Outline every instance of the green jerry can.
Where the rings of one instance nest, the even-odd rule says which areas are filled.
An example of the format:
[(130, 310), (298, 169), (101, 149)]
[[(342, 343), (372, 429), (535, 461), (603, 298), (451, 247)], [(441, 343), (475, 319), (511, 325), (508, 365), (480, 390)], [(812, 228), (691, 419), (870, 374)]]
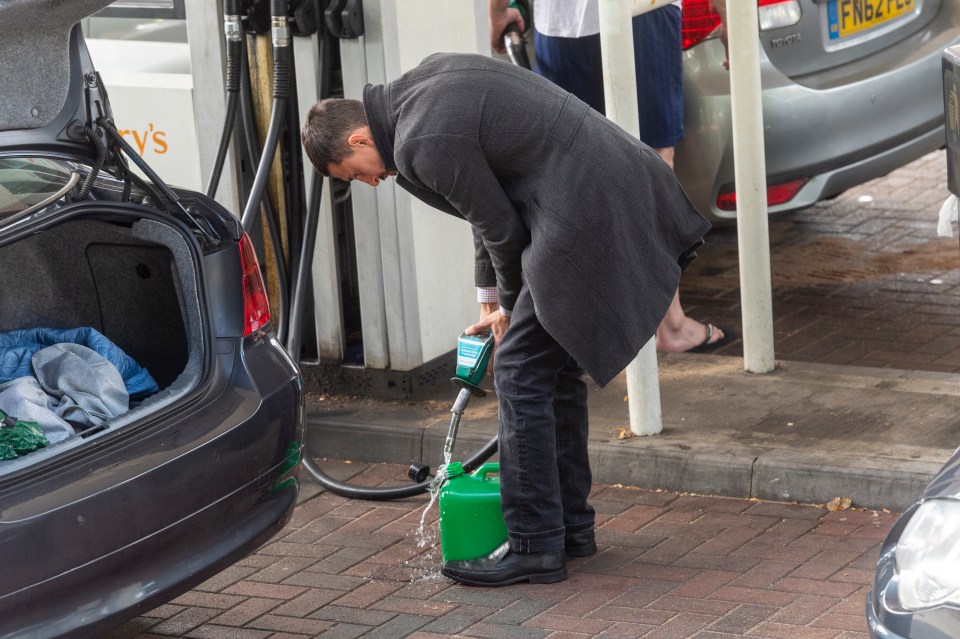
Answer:
[(451, 462), (446, 468), (446, 479), (439, 492), (439, 522), (442, 556), (444, 561), (468, 560), (486, 556), (507, 540), (507, 529), (502, 515), (500, 495), (499, 463), (486, 463), (471, 474), (464, 474), (461, 462)]

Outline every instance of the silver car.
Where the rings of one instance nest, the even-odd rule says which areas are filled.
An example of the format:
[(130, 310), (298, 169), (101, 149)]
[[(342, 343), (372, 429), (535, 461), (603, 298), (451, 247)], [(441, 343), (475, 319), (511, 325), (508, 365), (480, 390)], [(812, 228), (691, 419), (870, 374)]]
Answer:
[[(769, 212), (773, 213), (804, 208), (892, 170), (944, 145), (941, 51), (960, 40), (960, 2), (945, 0), (758, 0)], [(711, 12), (710, 0), (683, 0), (686, 139), (677, 147), (676, 172), (691, 198), (704, 215), (718, 223), (735, 220), (736, 212), (728, 71), (723, 66), (725, 52), (716, 30), (720, 18)]]

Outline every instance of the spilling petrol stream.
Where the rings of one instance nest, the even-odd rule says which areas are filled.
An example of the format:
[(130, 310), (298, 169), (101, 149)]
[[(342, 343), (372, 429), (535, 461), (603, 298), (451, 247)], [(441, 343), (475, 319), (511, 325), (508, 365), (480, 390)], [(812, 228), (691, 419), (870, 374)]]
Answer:
[(421, 546), (426, 544), (423, 526), (425, 518), (434, 501), (438, 501), (440, 538), (443, 561), (468, 560), (488, 555), (502, 547), (507, 538), (507, 531), (501, 509), (499, 470), (499, 463), (485, 463), (472, 473), (465, 473), (461, 462), (452, 460), (452, 454), (460, 419), (472, 395), (483, 396), (487, 393), (479, 386), (485, 375), (494, 344), (493, 334), (489, 331), (474, 335), (461, 334), (458, 339), (456, 373), (451, 382), (461, 389), (451, 411), (453, 415), (444, 446), (444, 461), (430, 485), (430, 499), (422, 514), (418, 534)]

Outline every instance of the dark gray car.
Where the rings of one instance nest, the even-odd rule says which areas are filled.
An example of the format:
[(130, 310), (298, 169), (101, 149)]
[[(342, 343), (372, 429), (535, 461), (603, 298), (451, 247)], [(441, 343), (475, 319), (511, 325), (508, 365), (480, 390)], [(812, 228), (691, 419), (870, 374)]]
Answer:
[(195, 586), (261, 545), (290, 518), (299, 492), (295, 476), (303, 439), (303, 396), (298, 368), (275, 338), (261, 274), (252, 245), (234, 216), (209, 198), (136, 175), (121, 150), (106, 94), (93, 68), (76, 21), (106, 5), (106, 0), (9, 0), (0, 3), (0, 72), (5, 89), (0, 109), (0, 458), (0, 638), (92, 637)]
[(876, 639), (953, 639), (960, 636), (960, 451), (957, 451), (926, 489), (917, 503), (904, 512), (892, 528), (882, 546), (872, 589), (867, 599), (866, 610), (870, 636)]

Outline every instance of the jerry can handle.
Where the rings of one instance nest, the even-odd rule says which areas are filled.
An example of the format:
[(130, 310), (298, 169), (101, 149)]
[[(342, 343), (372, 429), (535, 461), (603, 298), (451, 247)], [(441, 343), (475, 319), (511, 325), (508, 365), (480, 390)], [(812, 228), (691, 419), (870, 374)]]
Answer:
[(476, 470), (472, 474), (474, 477), (486, 480), (488, 474), (499, 474), (499, 462), (489, 462), (483, 464)]

